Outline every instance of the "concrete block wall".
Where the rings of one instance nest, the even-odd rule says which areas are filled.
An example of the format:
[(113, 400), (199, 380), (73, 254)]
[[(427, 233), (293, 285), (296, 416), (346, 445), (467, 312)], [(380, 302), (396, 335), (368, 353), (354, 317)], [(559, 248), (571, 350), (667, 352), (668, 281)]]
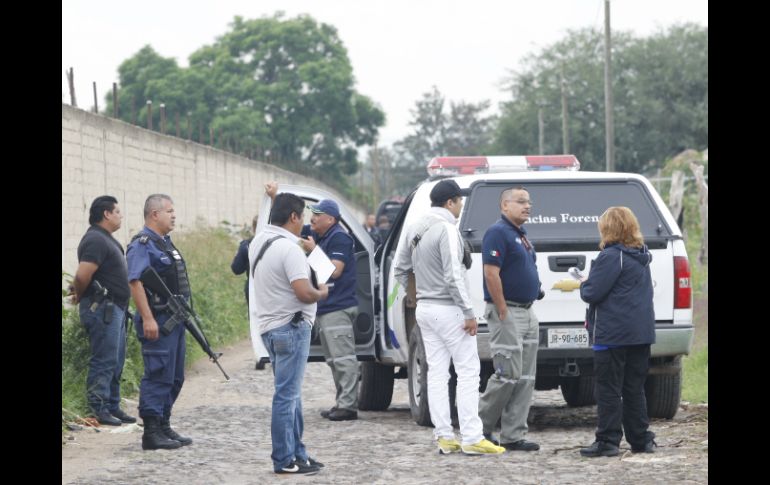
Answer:
[(177, 217), (177, 233), (199, 224), (218, 226), (222, 221), (250, 227), (252, 218), (258, 211), (265, 183), (273, 179), (283, 183), (317, 186), (336, 195), (338, 202), (349, 206), (362, 222), (366, 213), (328, 186), (303, 175), (287, 171), (273, 165), (248, 159), (214, 148), (142, 128), (111, 118), (88, 112), (62, 104), (62, 269), (73, 275), (77, 265), (77, 246), (88, 225), (88, 209), (96, 196), (108, 194), (116, 197), (124, 214), (123, 226), (114, 236), (125, 246), (143, 225), (143, 205), (147, 196), (153, 193), (166, 193), (174, 200)]

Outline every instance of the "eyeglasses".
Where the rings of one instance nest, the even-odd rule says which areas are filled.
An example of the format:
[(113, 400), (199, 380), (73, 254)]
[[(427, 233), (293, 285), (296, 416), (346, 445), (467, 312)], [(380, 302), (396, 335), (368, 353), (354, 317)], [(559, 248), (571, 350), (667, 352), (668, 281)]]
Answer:
[(527, 205), (533, 206), (533, 201), (528, 199), (515, 199), (517, 200), (511, 199), (507, 199), (508, 202), (515, 202), (521, 205)]

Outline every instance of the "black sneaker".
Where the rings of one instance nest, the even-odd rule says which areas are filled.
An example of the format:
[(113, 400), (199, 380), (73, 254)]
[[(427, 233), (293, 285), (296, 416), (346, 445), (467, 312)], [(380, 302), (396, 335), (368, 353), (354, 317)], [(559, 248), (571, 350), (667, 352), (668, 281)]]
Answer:
[(330, 414), (338, 408), (335, 406), (328, 410), (321, 411), (320, 415), (322, 416), (320, 417), (326, 418), (328, 419)]
[(346, 409), (341, 409), (337, 408), (330, 412), (327, 418), (332, 421), (339, 421), (356, 420), (358, 419), (358, 415), (357, 411), (350, 410)]
[(594, 457), (605, 456), (607, 457), (619, 455), (619, 447), (611, 443), (602, 441), (596, 441), (588, 447), (580, 449), (580, 454), (585, 457)]
[(319, 462), (311, 457), (308, 457), (307, 464), (310, 466), (315, 466), (319, 468), (324, 468), (325, 466), (323, 463)]
[(522, 439), (515, 442), (509, 443), (501, 443), (500, 445), (508, 450), (517, 451), (536, 451), (540, 449), (540, 447), (538, 443), (533, 442)]
[(314, 466), (304, 462), (295, 460), (282, 468), (274, 471), (277, 474), (301, 474), (310, 475), (318, 473), (320, 469), (318, 466)]
[(632, 453), (654, 453), (658, 445), (657, 444), (654, 440), (649, 440), (644, 446), (640, 448), (632, 447), (631, 449)]

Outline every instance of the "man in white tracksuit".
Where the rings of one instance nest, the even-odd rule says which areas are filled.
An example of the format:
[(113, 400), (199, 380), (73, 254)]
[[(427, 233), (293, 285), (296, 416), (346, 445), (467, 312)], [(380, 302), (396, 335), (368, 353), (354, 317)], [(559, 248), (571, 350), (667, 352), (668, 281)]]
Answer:
[[(402, 244), (397, 255), (394, 277), (406, 288), (409, 272), (414, 272), (417, 298), (416, 318), (423, 340), (428, 368), (428, 399), (431, 418), (435, 426), (434, 433), (440, 452), (444, 454), (460, 451), (469, 454), (495, 454), (505, 452), (504, 448), (495, 445), (483, 437), (482, 423), (478, 415), (479, 360), (476, 339), (477, 324), (466, 284), (466, 268), (463, 263), (463, 240), (456, 226), (462, 207), (462, 197), (468, 195), (468, 190), (461, 190), (453, 180), (442, 180), (430, 191), (431, 209), (425, 217), (407, 228), (406, 244)], [(454, 364), (457, 380), (457, 403), (462, 445), (456, 441), (451, 422), (448, 391), (450, 359)]]

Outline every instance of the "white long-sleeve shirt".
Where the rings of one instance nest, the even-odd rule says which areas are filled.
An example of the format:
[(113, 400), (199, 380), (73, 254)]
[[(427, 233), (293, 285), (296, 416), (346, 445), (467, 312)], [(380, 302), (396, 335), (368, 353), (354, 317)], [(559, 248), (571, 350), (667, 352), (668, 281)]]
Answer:
[[(456, 219), (449, 210), (441, 207), (431, 207), (430, 211), (423, 219), (413, 224), (407, 229), (406, 244), (402, 244), (397, 254), (394, 275), (401, 285), (406, 289), (409, 271), (413, 271), (415, 275), (417, 299), (439, 304), (455, 305), (461, 308), (465, 318), (473, 318), (474, 314), (466, 283), (466, 269), (462, 262), (463, 258), (463, 239), (456, 225)], [(423, 235), (416, 247), (411, 247), (415, 235), (423, 231)]]

